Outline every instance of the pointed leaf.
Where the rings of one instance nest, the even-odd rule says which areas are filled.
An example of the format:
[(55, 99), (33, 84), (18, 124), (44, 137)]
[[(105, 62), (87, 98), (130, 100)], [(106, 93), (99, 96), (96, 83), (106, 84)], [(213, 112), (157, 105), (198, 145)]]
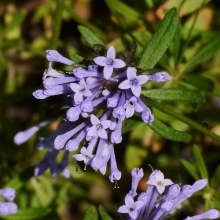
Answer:
[(220, 184), (220, 174), (219, 176), (220, 172), (220, 164), (216, 169), (210, 181), (210, 183), (211, 187), (215, 188), (216, 187)]
[(104, 43), (90, 30), (87, 28), (83, 26), (78, 26), (78, 28), (80, 32), (85, 39), (90, 45), (92, 47), (93, 47), (98, 44), (99, 45), (103, 45), (101, 46), (105, 47)]
[(191, 138), (192, 137), (188, 134), (187, 133), (176, 130), (169, 127), (157, 119), (155, 118), (152, 124), (148, 124), (149, 127), (157, 133), (159, 134), (165, 138), (171, 140), (181, 142), (185, 142), (190, 140)]
[(157, 30), (152, 37), (143, 52), (138, 64), (138, 67), (144, 69), (152, 69), (162, 56), (167, 49), (173, 38), (175, 33), (178, 26), (178, 13), (176, 8), (171, 8), (167, 13), (164, 18), (161, 22)]
[(47, 215), (52, 211), (48, 208), (29, 208), (27, 209), (18, 209), (18, 212), (16, 214), (12, 214), (4, 216), (0, 215), (1, 219), (18, 220), (28, 220), (37, 219)]
[(195, 86), (195, 87), (208, 92), (212, 92), (214, 89), (214, 82), (210, 79), (206, 77), (198, 75), (186, 75), (182, 78), (183, 80), (183, 81), (187, 82), (187, 83), (192, 85)]
[(98, 220), (98, 213), (95, 206), (90, 206), (86, 212), (84, 217), (83, 220)]
[(214, 37), (212, 38), (214, 39), (210, 39), (206, 44), (202, 46), (199, 50), (188, 62), (186, 68), (188, 68), (196, 66), (206, 61), (213, 56), (214, 56), (215, 53), (220, 50), (220, 37), (219, 35)]
[(205, 165), (204, 161), (198, 147), (196, 146), (194, 146), (193, 149), (194, 156), (196, 161), (199, 172), (201, 176), (201, 178), (208, 178), (208, 174), (207, 169)]
[(108, 0), (104, 1), (106, 2), (109, 8), (113, 14), (116, 18), (120, 25), (121, 26), (125, 28), (127, 27), (136, 25), (144, 23), (143, 22), (142, 15), (136, 10), (135, 10), (131, 7), (121, 1), (117, 0)]
[(102, 219), (103, 220), (112, 220), (112, 219), (107, 213), (105, 209), (100, 205), (99, 206), (99, 212)]
[(191, 175), (195, 180), (198, 180), (199, 178), (196, 168), (189, 162), (185, 160), (181, 160), (182, 163), (185, 168)]
[(190, 90), (185, 90), (177, 89), (179, 90), (159, 89), (153, 89), (151, 90), (143, 91), (142, 94), (147, 97), (157, 100), (173, 100), (182, 101), (186, 101), (194, 103), (203, 103), (205, 102), (205, 98), (201, 95), (199, 93), (188, 91)]

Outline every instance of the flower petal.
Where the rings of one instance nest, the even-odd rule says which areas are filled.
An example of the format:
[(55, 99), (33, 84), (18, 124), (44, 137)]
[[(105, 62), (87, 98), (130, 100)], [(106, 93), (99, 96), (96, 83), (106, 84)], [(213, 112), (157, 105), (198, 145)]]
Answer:
[(164, 179), (163, 184), (165, 186), (171, 185), (174, 184), (170, 179)]
[(78, 161), (83, 161), (85, 158), (85, 156), (81, 154), (77, 154), (72, 156)]
[(75, 83), (70, 83), (70, 85), (71, 89), (75, 92), (79, 92), (81, 88), (81, 86)]
[(127, 206), (125, 205), (121, 205), (123, 206), (119, 207), (118, 212), (121, 213), (128, 213), (129, 211)]
[(104, 77), (105, 79), (109, 79), (111, 77), (113, 70), (113, 66), (105, 66), (103, 71)]
[(115, 49), (112, 45), (107, 51), (107, 58), (110, 59), (114, 60), (115, 58)]
[(126, 195), (125, 199), (125, 203), (130, 209), (130, 207), (134, 208), (134, 201), (132, 197), (128, 195)]
[(86, 140), (89, 141), (93, 140), (94, 138), (98, 137), (97, 130), (96, 131), (96, 126), (92, 126), (88, 131), (87, 133)]
[(101, 128), (97, 130), (97, 133), (99, 137), (103, 139), (107, 139), (108, 138), (107, 133), (108, 132), (104, 131), (106, 130)]
[(135, 86), (131, 85), (131, 89), (133, 94), (137, 97), (139, 97), (141, 93), (141, 87), (139, 86)]
[(134, 107), (135, 111), (139, 113), (143, 111), (143, 107), (138, 103), (136, 103), (138, 102), (134, 103)]
[(131, 212), (129, 212), (129, 216), (133, 219), (136, 219), (137, 217), (137, 211), (135, 210)]
[(82, 92), (78, 92), (74, 94), (74, 100), (76, 105), (77, 105), (83, 101), (83, 93)]
[(127, 78), (130, 79), (137, 78), (137, 76), (136, 72), (137, 72), (136, 68), (132, 67), (128, 67), (127, 72)]
[(126, 118), (127, 118), (131, 117), (134, 113), (134, 106), (130, 104), (129, 104), (126, 109)]
[(94, 115), (92, 114), (90, 119), (92, 124), (95, 126), (96, 125), (100, 124), (100, 120)]
[(141, 85), (145, 83), (149, 80), (149, 77), (146, 75), (140, 75), (138, 76), (137, 77), (139, 86), (140, 85)]
[(95, 58), (94, 61), (94, 62), (100, 66), (105, 66), (106, 64), (106, 57), (102, 56), (99, 56)]
[(159, 185), (156, 186), (159, 193), (162, 194), (164, 192), (165, 188), (165, 186), (157, 186)]
[(101, 124), (103, 128), (104, 129), (110, 128), (109, 127), (111, 123), (111, 121), (109, 120), (103, 120), (105, 121), (101, 121)]
[(120, 59), (114, 59), (113, 66), (115, 68), (121, 68), (126, 66), (125, 62)]
[(118, 87), (118, 88), (123, 89), (127, 89), (131, 88), (130, 80), (126, 80), (122, 82), (121, 82)]

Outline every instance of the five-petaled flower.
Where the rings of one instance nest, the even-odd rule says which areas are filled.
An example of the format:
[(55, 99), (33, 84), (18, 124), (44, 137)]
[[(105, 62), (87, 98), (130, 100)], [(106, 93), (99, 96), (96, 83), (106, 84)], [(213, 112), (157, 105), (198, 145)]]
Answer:
[(92, 114), (91, 117), (91, 122), (93, 126), (88, 130), (87, 136), (87, 140), (91, 140), (97, 137), (99, 137), (103, 139), (107, 139), (108, 137), (106, 130), (110, 126), (111, 122), (110, 120), (106, 120), (100, 121), (96, 116)]
[(156, 186), (157, 189), (160, 194), (164, 192), (165, 188), (165, 186), (171, 185), (174, 183), (169, 179), (164, 179), (164, 175), (161, 171), (157, 171), (155, 175), (155, 178), (150, 178), (147, 182), (148, 185), (152, 185)]
[(137, 73), (137, 69), (133, 67), (128, 67), (127, 70), (127, 79), (120, 83), (119, 88), (122, 89), (131, 89), (132, 93), (137, 97), (139, 97), (141, 93), (141, 85), (147, 82), (149, 78), (147, 75), (141, 75), (137, 76), (136, 71)]
[(134, 202), (134, 199), (129, 195), (128, 194), (125, 198), (125, 205), (121, 205), (123, 206), (119, 207), (118, 212), (123, 213), (128, 213), (129, 215), (132, 219), (136, 219), (138, 214), (138, 210), (145, 204), (141, 201), (138, 201)]
[(107, 53), (107, 57), (101, 56), (96, 57), (94, 60), (95, 63), (101, 66), (104, 66), (103, 74), (105, 79), (109, 79), (111, 76), (114, 68), (122, 68), (126, 66), (125, 62), (120, 59), (116, 59), (115, 56), (116, 56), (114, 47), (112, 46), (108, 49)]

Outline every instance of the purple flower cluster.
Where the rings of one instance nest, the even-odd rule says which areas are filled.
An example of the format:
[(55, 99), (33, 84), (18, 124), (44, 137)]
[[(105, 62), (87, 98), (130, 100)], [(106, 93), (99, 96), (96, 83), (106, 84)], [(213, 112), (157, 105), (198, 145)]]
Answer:
[[(70, 173), (66, 169), (68, 162), (68, 153), (77, 150), (82, 142), (85, 145), (81, 148), (80, 153), (73, 156), (77, 161), (84, 161), (85, 165), (85, 170), (87, 165), (91, 166), (94, 170), (98, 170), (103, 174), (105, 174), (108, 161), (110, 161), (111, 167), (110, 181), (115, 181), (121, 179), (121, 172), (118, 170), (114, 150), (114, 144), (119, 144), (122, 140), (122, 126), (124, 120), (133, 116), (135, 112), (140, 115), (143, 121), (148, 124), (153, 123), (154, 117), (150, 110), (144, 103), (141, 96), (141, 86), (149, 80), (157, 82), (163, 82), (169, 80), (169, 75), (165, 72), (158, 72), (152, 75), (139, 75), (137, 68), (128, 66), (123, 60), (116, 58), (115, 50), (113, 46), (107, 50), (107, 57), (99, 56), (94, 58), (94, 62), (86, 68), (76, 67), (70, 72), (63, 74), (52, 68), (52, 62), (59, 62), (68, 65), (74, 64), (72, 61), (60, 55), (57, 51), (51, 50), (47, 50), (46, 58), (50, 61), (48, 69), (44, 72), (43, 81), (44, 88), (38, 90), (33, 93), (34, 97), (38, 99), (44, 99), (51, 96), (63, 94), (69, 100), (69, 107), (66, 113), (66, 121), (59, 126), (57, 130), (48, 137), (41, 140), (38, 146), (40, 149), (45, 148), (49, 149), (47, 154), (43, 160), (37, 166), (35, 170), (35, 175), (40, 175), (49, 167), (53, 176), (57, 176), (61, 171), (66, 177), (70, 177)], [(46, 121), (28, 130), (20, 132), (16, 135), (14, 140), (16, 144), (22, 144), (35, 132), (43, 126), (47, 125), (50, 121)], [(66, 149), (62, 160), (58, 165), (55, 161), (58, 152), (62, 149)]]
[[(118, 210), (119, 213), (126, 213), (128, 220), (161, 220), (165, 219), (168, 215), (172, 214), (176, 208), (194, 193), (204, 188), (207, 184), (207, 179), (201, 179), (197, 181), (192, 185), (183, 185), (182, 187), (178, 184), (174, 184), (170, 179), (164, 179), (164, 174), (159, 170), (154, 170), (150, 176), (147, 182), (148, 186), (146, 192), (143, 192), (137, 195), (137, 187), (140, 180), (144, 176), (143, 170), (138, 168), (134, 168), (131, 173), (132, 179), (131, 189), (125, 198), (125, 205), (122, 205)], [(216, 219), (220, 217), (219, 211), (215, 209), (212, 209), (202, 214), (188, 217), (184, 220)]]
[(15, 190), (11, 188), (3, 188), (5, 189), (0, 189), (0, 196), (4, 197), (7, 201), (8, 202), (2, 202), (1, 200), (0, 205), (0, 214), (2, 215), (15, 214), (17, 211), (17, 205), (11, 201), (15, 200), (14, 199), (16, 195)]

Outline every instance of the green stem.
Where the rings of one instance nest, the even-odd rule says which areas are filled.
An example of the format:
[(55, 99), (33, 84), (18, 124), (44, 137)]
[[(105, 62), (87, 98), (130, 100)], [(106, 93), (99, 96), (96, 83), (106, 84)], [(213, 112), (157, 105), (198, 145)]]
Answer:
[(166, 106), (165, 108), (164, 105), (160, 105), (160, 104), (152, 100), (148, 99), (148, 101), (147, 101), (149, 105), (157, 109), (162, 112), (163, 112), (178, 119), (183, 122), (189, 125), (196, 130), (207, 136), (208, 136), (218, 143), (220, 143), (220, 136), (219, 136), (212, 132), (208, 130), (202, 126), (188, 118), (182, 115), (177, 112), (174, 111), (170, 108)]
[(62, 21), (62, 13), (64, 6), (64, 0), (57, 0), (56, 3), (57, 3), (56, 6), (54, 18), (54, 27), (51, 39), (51, 46), (50, 44), (51, 49), (56, 49), (58, 45), (60, 32)]

